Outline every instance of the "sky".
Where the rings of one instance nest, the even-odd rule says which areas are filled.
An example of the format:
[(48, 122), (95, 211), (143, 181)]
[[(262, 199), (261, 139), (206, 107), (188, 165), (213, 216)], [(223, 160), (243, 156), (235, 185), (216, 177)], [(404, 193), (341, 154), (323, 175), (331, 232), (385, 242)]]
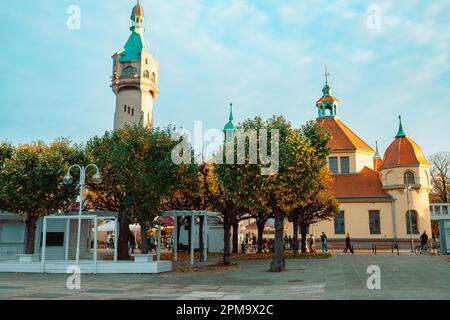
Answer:
[[(350, 1), (208, 0), (140, 0), (145, 11), (146, 43), (159, 63), (159, 95), (155, 103), (154, 116), (156, 126), (174, 125), (192, 130), (195, 121), (203, 121), (203, 129), (222, 128), (228, 119), (228, 104), (233, 102), (235, 121), (261, 116), (265, 119), (275, 115), (282, 115), (296, 127), (317, 116), (315, 101), (320, 98), (324, 80), (324, 66), (328, 67), (333, 95), (340, 100), (340, 119), (372, 147), (378, 139), (381, 154), (392, 141), (398, 129), (398, 115), (402, 115), (404, 131), (419, 144), (427, 156), (440, 151), (450, 151), (450, 56), (450, 1)], [(2, 42), (0, 53), (0, 140), (16, 144), (42, 140), (49, 142), (56, 138), (65, 137), (80, 143), (113, 128), (115, 97), (110, 87), (112, 68), (112, 55), (123, 47), (129, 35), (131, 9), (137, 1), (131, 0), (31, 0), (27, 1), (11, 1), (0, 7), (0, 38)], [(69, 5), (76, 5), (80, 10), (80, 29), (67, 28)]]

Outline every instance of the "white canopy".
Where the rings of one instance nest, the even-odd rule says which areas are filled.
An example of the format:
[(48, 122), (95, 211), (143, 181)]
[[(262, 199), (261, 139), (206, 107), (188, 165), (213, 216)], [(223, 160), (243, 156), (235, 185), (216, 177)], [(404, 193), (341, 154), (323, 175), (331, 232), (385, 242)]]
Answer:
[[(102, 225), (98, 226), (98, 231), (101, 232), (110, 232), (115, 230), (115, 223), (114, 221), (110, 221)], [(139, 231), (140, 229), (140, 225), (138, 224), (130, 224), (129, 227), (131, 231)]]

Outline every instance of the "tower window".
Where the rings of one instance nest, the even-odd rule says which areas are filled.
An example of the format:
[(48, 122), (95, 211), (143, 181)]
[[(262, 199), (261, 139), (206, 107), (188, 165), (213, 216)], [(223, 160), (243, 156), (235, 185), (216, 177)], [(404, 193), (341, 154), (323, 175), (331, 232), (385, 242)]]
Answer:
[(133, 67), (129, 66), (130, 67), (126, 67), (122, 72), (122, 78), (130, 78), (137, 77), (138, 73), (137, 74), (137, 69)]
[(338, 157), (329, 157), (329, 168), (332, 173), (338, 173), (337, 158)]
[(415, 176), (413, 172), (409, 171), (406, 171), (404, 175), (404, 184), (407, 185), (414, 185), (416, 183), (415, 180)]
[(128, 111), (127, 110), (127, 106), (125, 104), (124, 106), (124, 112)]
[(145, 64), (148, 64), (148, 59), (145, 59)]
[[(411, 234), (411, 229), (413, 233), (414, 234), (419, 234), (417, 220), (417, 213), (415, 210), (411, 210), (410, 212), (407, 211), (406, 214), (406, 218), (407, 234)], [(411, 215), (411, 220), (410, 218), (409, 212)], [(412, 224), (412, 228), (411, 226)]]
[(348, 173), (350, 172), (349, 167), (349, 157), (340, 157), (341, 173)]
[(150, 79), (154, 82), (156, 82), (156, 75), (153, 71), (152, 75), (152, 79)]
[(128, 106), (128, 114), (130, 114), (130, 106)]
[(132, 108), (131, 111), (131, 115), (134, 116), (134, 108)]
[(149, 73), (146, 69), (143, 74), (143, 75), (145, 78), (149, 78)]

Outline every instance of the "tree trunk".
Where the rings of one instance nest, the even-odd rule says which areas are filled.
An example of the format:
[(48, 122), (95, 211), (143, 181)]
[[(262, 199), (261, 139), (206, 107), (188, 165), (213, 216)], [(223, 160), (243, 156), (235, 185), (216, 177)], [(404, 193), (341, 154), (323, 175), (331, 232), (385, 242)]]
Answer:
[(129, 260), (129, 247), (128, 242), (130, 230), (129, 227), (129, 220), (128, 216), (126, 212), (119, 212), (118, 218), (119, 224), (119, 229), (118, 246), (117, 250), (118, 256), (118, 260)]
[(223, 260), (223, 264), (226, 265), (230, 265), (231, 263), (230, 250), (230, 236), (231, 224), (225, 216), (223, 221), (224, 225), (224, 245)]
[(148, 248), (149, 240), (148, 242), (149, 238), (147, 236), (147, 228), (146, 228), (144, 223), (140, 223), (141, 228), (140, 233), (141, 231), (141, 254), (147, 254), (149, 251), (149, 246)]
[(192, 243), (192, 239), (193, 240), (191, 236), (191, 220), (194, 218), (191, 216), (189, 217), (187, 217), (187, 221), (188, 243), (188, 252), (190, 252), (191, 247)]
[(257, 253), (262, 253), (263, 249), (263, 235), (265, 223), (265, 221), (256, 220), (257, 228), (257, 234), (258, 232), (257, 239)]
[(177, 229), (177, 247), (179, 251), (180, 247), (180, 242), (181, 244), (180, 240), (181, 226), (181, 217), (176, 217)]
[(272, 255), (271, 268), (271, 272), (280, 272), (284, 271), (285, 267), (284, 258), (284, 238), (283, 240), (284, 232), (284, 223), (285, 213), (280, 210), (275, 202), (272, 206), (274, 212), (275, 224), (275, 233), (274, 250)]
[(28, 254), (34, 254), (35, 244), (36, 225), (37, 219), (35, 216), (27, 216), (26, 225), (27, 238), (26, 239), (26, 246), (25, 253)]
[(297, 257), (298, 253), (298, 222), (295, 216), (294, 215), (293, 224), (293, 256), (296, 257)]
[(203, 237), (204, 219), (208, 217), (203, 216), (200, 216), (199, 219), (199, 244), (200, 258), (202, 262), (204, 259), (203, 252), (204, 254), (204, 242)]
[(306, 253), (306, 247), (307, 227), (309, 226), (302, 224), (300, 225), (301, 231), (301, 251), (302, 253)]
[(233, 254), (237, 254), (238, 252), (238, 244), (239, 246), (238, 239), (238, 232), (239, 226), (238, 222), (235, 222), (233, 225), (233, 232), (232, 243), (233, 247), (232, 252)]

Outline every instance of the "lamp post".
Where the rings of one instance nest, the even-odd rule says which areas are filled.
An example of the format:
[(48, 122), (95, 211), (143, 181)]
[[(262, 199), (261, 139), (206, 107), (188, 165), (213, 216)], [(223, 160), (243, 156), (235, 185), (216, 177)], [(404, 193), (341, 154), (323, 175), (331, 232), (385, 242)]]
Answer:
[(404, 189), (406, 193), (407, 197), (408, 209), (408, 213), (410, 228), (409, 227), (410, 231), (411, 247), (411, 251), (413, 254), (414, 250), (414, 243), (413, 236), (412, 221), (411, 206), (410, 201), (409, 192), (411, 189), (411, 187), (409, 183), (408, 183), (405, 189)]
[(79, 187), (80, 185), (79, 204), (78, 227), (77, 239), (76, 256), (76, 265), (78, 265), (80, 256), (80, 250), (81, 228), (82, 205), (83, 203), (83, 194), (85, 186), (86, 178), (86, 173), (88, 168), (92, 167), (96, 169), (96, 173), (92, 176), (94, 184), (101, 184), (102, 178), (99, 172), (99, 168), (94, 164), (90, 164), (86, 166), (81, 166), (76, 164), (71, 166), (70, 166), (65, 176), (63, 181), (65, 185), (71, 185), (73, 182), (73, 178), (70, 173), (73, 168), (78, 168), (80, 172)]

